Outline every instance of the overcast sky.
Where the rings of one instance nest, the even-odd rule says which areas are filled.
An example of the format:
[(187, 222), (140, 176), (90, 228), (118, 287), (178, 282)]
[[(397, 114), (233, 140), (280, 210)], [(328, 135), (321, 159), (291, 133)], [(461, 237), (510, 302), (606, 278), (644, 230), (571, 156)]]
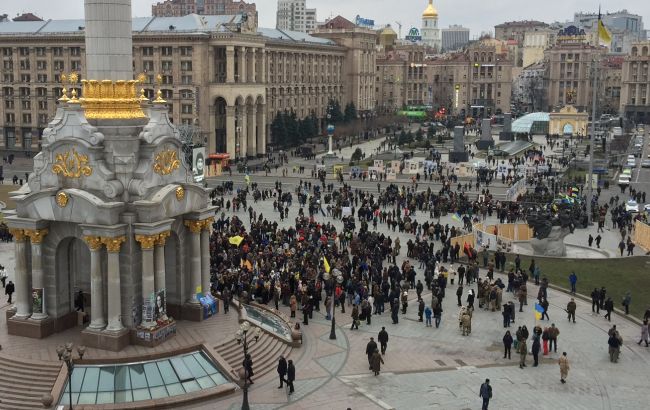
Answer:
[[(599, 2), (594, 0), (548, 0), (544, 1), (524, 0), (434, 0), (434, 5), (439, 11), (439, 27), (447, 27), (451, 24), (459, 24), (471, 29), (472, 37), (483, 31), (493, 31), (494, 25), (505, 21), (529, 19), (534, 19), (549, 22), (571, 20), (575, 11), (584, 11), (597, 12)], [(427, 0), (307, 0), (308, 7), (317, 9), (319, 22), (338, 14), (352, 20), (356, 15), (375, 20), (376, 25), (391, 24), (397, 32), (396, 20), (403, 24), (402, 32), (404, 36), (410, 26), (420, 27), (421, 14), (427, 4)], [(83, 18), (83, 0), (0, 0), (0, 14), (8, 13), (11, 17), (23, 12), (31, 12), (45, 19)], [(644, 16), (646, 29), (650, 29), (650, 0), (601, 0), (603, 12), (623, 9)], [(256, 0), (261, 27), (275, 27), (276, 0)], [(146, 0), (133, 0), (133, 15), (142, 17), (151, 15), (151, 5), (156, 1)]]

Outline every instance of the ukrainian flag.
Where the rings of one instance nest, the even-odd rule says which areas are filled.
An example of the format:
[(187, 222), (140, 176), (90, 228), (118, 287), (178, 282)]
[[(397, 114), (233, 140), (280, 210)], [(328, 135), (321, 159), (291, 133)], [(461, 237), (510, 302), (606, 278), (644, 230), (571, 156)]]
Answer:
[(327, 273), (330, 273), (330, 266), (326, 258), (326, 257), (323, 256), (323, 262), (324, 268)]
[(544, 310), (542, 306), (538, 303), (535, 303), (535, 308), (534, 306), (535, 314), (535, 319), (537, 320), (541, 320)]
[(609, 31), (605, 26), (601, 18), (600, 10), (599, 9), (598, 24), (598, 36), (599, 42), (601, 45), (610, 46), (612, 41), (611, 35)]
[(461, 222), (462, 219), (460, 213), (457, 212), (452, 215), (452, 219), (456, 221)]

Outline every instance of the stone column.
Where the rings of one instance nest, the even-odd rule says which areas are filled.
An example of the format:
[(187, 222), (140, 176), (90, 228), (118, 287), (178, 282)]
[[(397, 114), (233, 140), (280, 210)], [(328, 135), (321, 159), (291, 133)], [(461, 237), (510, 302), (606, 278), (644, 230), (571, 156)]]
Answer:
[(31, 314), (30, 283), (26, 268), (27, 267), (26, 260), (25, 245), (26, 237), (23, 229), (13, 229), (9, 231), (13, 236), (15, 252), (15, 299), (16, 311), (15, 318), (24, 319), (28, 318)]
[(239, 50), (239, 67), (238, 65), (239, 81), (241, 83), (246, 83), (247, 81), (246, 71), (247, 69), (246, 59), (247, 51), (246, 47), (240, 47)]
[[(42, 243), (44, 236), (48, 234), (48, 229), (42, 229), (40, 230), (25, 230), (25, 235), (29, 237), (31, 241), (32, 276), (32, 288), (43, 289), (42, 297), (45, 298), (44, 283), (44, 276), (42, 266)], [(46, 306), (43, 300), (43, 312), (39, 313), (33, 313), (31, 318), (37, 320), (42, 320), (47, 318)], [(33, 303), (33, 295), (28, 299)]]
[(203, 221), (187, 220), (183, 223), (189, 228), (190, 232), (191, 261), (190, 268), (191, 276), (190, 280), (191, 284), (191, 289), (190, 296), (187, 303), (195, 304), (199, 304), (199, 301), (196, 295), (203, 292), (201, 274), (202, 276), (201, 261), (201, 232), (203, 225)]
[(258, 104), (257, 107), (257, 120), (256, 118), (257, 126), (256, 145), (258, 154), (266, 154), (266, 104)]
[(202, 221), (201, 240), (201, 283), (203, 294), (209, 294), (211, 289), (210, 285), (211, 281), (210, 266), (210, 228), (215, 218), (208, 218)]
[(144, 313), (145, 314), (146, 301), (149, 300), (153, 303), (151, 297), (155, 290), (154, 267), (154, 242), (158, 239), (158, 235), (135, 235), (135, 240), (140, 243), (142, 256), (142, 289), (143, 309), (142, 326), (145, 327), (153, 326), (152, 322), (145, 321)]
[(155, 258), (155, 289), (156, 293), (157, 293), (166, 288), (165, 279), (166, 274), (165, 265), (165, 254), (164, 250), (166, 239), (170, 236), (170, 232), (168, 231), (159, 234), (156, 240), (155, 245), (155, 252), (154, 250)]
[(247, 156), (255, 156), (257, 153), (256, 130), (256, 105), (254, 104), (247, 107)]
[(264, 50), (261, 51), (260, 66), (260, 82), (264, 84), (266, 83), (266, 79), (267, 75), (266, 74), (267, 54)]
[(131, 0), (84, 0), (85, 16), (85, 28), (86, 68), (88, 79), (103, 80), (133, 80), (132, 53), (132, 23)]
[(102, 248), (101, 238), (96, 236), (86, 236), (83, 238), (90, 250), (91, 297), (91, 321), (89, 328), (93, 330), (101, 330), (106, 326), (106, 322), (104, 318), (103, 299), (103, 279), (101, 269), (101, 246)]
[(257, 51), (256, 47), (251, 49), (250, 62), (250, 67), (249, 65), (250, 70), (249, 81), (253, 83), (259, 82), (258, 81), (258, 77), (256, 71), (257, 66), (256, 61), (257, 55), (256, 51)]
[(235, 83), (235, 69), (234, 71), (235, 63), (235, 51), (234, 46), (226, 46), (226, 83)]
[(120, 331), (124, 328), (121, 321), (122, 312), (121, 311), (121, 290), (120, 267), (120, 261), (119, 259), (121, 244), (126, 241), (126, 237), (122, 236), (114, 238), (102, 238), (102, 241), (106, 246), (108, 253), (108, 279), (107, 283), (108, 317), (108, 325), (106, 331), (116, 332)]
[(236, 126), (235, 122), (236, 108), (233, 106), (226, 106), (226, 137), (227, 141), (226, 145), (227, 151), (230, 155), (231, 159), (234, 159), (236, 155), (236, 144), (235, 140), (236, 132)]
[(240, 131), (238, 136), (239, 150), (239, 157), (246, 157), (247, 153), (247, 111), (248, 107), (244, 104), (239, 106), (239, 110), (238, 114), (237, 123), (240, 128)]

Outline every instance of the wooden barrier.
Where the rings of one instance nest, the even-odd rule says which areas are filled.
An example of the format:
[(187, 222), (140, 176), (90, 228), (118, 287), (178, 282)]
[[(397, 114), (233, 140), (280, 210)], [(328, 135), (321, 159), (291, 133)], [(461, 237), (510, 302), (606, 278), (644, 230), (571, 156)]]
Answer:
[(650, 226), (640, 221), (636, 221), (635, 226), (634, 232), (634, 236), (633, 240), (636, 245), (642, 247), (646, 252), (650, 252)]

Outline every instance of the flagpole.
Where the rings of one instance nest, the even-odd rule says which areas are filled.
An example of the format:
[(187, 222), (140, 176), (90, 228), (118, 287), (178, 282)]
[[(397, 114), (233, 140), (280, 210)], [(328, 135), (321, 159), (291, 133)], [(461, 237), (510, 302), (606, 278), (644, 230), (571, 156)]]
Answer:
[[(592, 212), (593, 190), (593, 162), (595, 150), (594, 144), (595, 140), (596, 109), (597, 97), (598, 62), (597, 60), (599, 54), (595, 54), (592, 63), (594, 66), (592, 71), (593, 75), (592, 102), (592, 109), (591, 116), (592, 118), (589, 142), (589, 156), (590, 154), (588, 173), (588, 195), (586, 208), (589, 226), (593, 223)], [(599, 9), (596, 34), (597, 32), (597, 42), (596, 46), (600, 48), (600, 32), (601, 18), (600, 5)]]

